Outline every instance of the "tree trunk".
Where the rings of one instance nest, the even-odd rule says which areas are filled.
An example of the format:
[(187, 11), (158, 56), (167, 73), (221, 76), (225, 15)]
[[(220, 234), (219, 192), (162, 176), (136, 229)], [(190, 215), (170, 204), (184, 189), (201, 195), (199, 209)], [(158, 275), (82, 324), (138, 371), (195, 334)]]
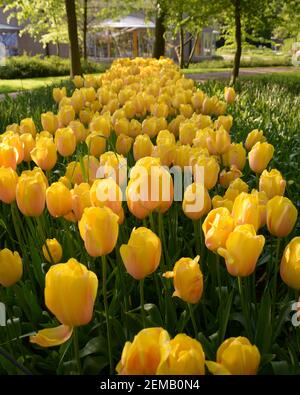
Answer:
[(83, 29), (83, 56), (84, 60), (87, 60), (87, 6), (88, 0), (84, 0), (84, 12)]
[(70, 48), (71, 64), (70, 75), (72, 79), (76, 75), (81, 75), (82, 73), (80, 61), (80, 55), (78, 41), (77, 22), (75, 4), (75, 0), (65, 0), (66, 11), (67, 17), (68, 26), (69, 42)]
[(165, 55), (165, 40), (164, 35), (165, 31), (164, 20), (164, 13), (160, 8), (157, 12), (155, 27), (155, 39), (153, 53), (153, 57), (157, 59), (161, 58), (159, 57)]
[(47, 56), (47, 58), (50, 54), (49, 43), (47, 43), (45, 47), (45, 56)]
[(184, 68), (184, 50), (185, 46), (184, 39), (184, 31), (182, 27), (180, 27), (180, 38), (179, 36), (180, 43), (180, 47), (179, 51), (180, 55), (180, 68)]
[(236, 50), (234, 60), (234, 64), (233, 68), (231, 81), (231, 85), (234, 85), (239, 75), (240, 62), (242, 50), (242, 43), (241, 22), (241, 7), (240, 0), (234, 0), (233, 3), (234, 3), (235, 11), (235, 32)]
[(60, 54), (60, 45), (58, 39), (56, 42), (56, 54), (59, 58)]
[(199, 39), (199, 34), (196, 34), (194, 38), (194, 42), (190, 51), (189, 57), (187, 63), (185, 65), (186, 68), (188, 68), (190, 63), (192, 60), (193, 56), (195, 52), (196, 46)]

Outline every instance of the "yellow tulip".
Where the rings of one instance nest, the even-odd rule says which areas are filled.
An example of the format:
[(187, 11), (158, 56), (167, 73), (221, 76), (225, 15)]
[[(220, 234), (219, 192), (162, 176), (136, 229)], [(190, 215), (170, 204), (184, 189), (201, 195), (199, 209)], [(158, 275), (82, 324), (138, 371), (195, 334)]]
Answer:
[(146, 134), (142, 134), (144, 135), (138, 135), (135, 140), (133, 146), (133, 153), (135, 161), (139, 160), (139, 159), (147, 156), (151, 156), (153, 149), (153, 145), (150, 139), (150, 137)]
[(262, 142), (259, 142), (254, 145), (249, 153), (249, 163), (251, 170), (257, 173), (262, 173), (262, 172), (268, 165), (273, 156), (274, 152), (274, 146), (265, 142), (261, 143)]
[(68, 104), (61, 107), (59, 111), (57, 117), (58, 115), (59, 126), (62, 127), (68, 126), (70, 122), (74, 120), (75, 118), (75, 111), (73, 107), (73, 106)]
[(157, 118), (155, 117), (149, 117), (151, 118), (146, 118), (142, 123), (142, 133), (149, 136), (151, 138), (156, 136), (158, 131), (157, 130)]
[(142, 127), (141, 123), (137, 120), (135, 119), (131, 119), (129, 127), (129, 129), (128, 133), (130, 137), (134, 138), (141, 134)]
[(300, 237), (294, 237), (289, 243), (286, 247), (283, 254), (280, 266), (280, 274), (283, 281), (290, 287), (299, 291), (300, 289)]
[(197, 178), (195, 175), (195, 171), (197, 171), (197, 167), (203, 167), (204, 175), (204, 183), (205, 187), (209, 190), (213, 188), (216, 184), (218, 180), (219, 170), (220, 172), (220, 167), (217, 161), (214, 157), (207, 157), (203, 155), (200, 155), (193, 169), (195, 180), (197, 182), (201, 182), (201, 180), (197, 180)]
[(242, 176), (242, 172), (235, 166), (231, 166), (230, 170), (228, 171), (224, 170), (223, 169), (219, 175), (219, 181), (220, 185), (224, 187), (224, 188), (228, 188), (231, 183), (236, 179), (238, 179)]
[(252, 224), (256, 232), (260, 228), (261, 224), (261, 220), (258, 197), (254, 195), (241, 192), (239, 196), (235, 199), (232, 211), (232, 216), (236, 225)]
[(210, 154), (215, 155), (219, 154), (223, 154), (228, 151), (231, 145), (231, 141), (229, 133), (222, 127), (221, 128), (214, 132), (210, 133), (206, 140), (207, 142), (207, 147), (209, 151)]
[(34, 122), (32, 118), (24, 118), (26, 119), (22, 119), (20, 123), (20, 131), (19, 129), (20, 134), (29, 133), (34, 137), (36, 136), (36, 127)]
[(76, 120), (72, 121), (71, 121), (68, 126), (72, 129), (74, 133), (76, 138), (76, 142), (84, 141), (86, 137), (87, 132), (84, 126), (80, 121)]
[(157, 268), (160, 262), (161, 254), (161, 242), (157, 235), (147, 228), (143, 227), (134, 228), (129, 239), (128, 244), (123, 244), (120, 248), (120, 253), (124, 264), (128, 273), (137, 280), (140, 280), (153, 273)]
[(205, 220), (202, 226), (203, 231), (205, 236), (205, 243), (207, 248), (215, 252), (219, 247), (225, 247), (227, 238), (234, 228), (234, 221), (230, 214), (230, 211), (224, 207), (220, 207), (210, 211)]
[(115, 123), (114, 124), (114, 129), (117, 136), (118, 136), (121, 134), (125, 135), (129, 135), (129, 133), (130, 123), (128, 119), (124, 117), (125, 118), (121, 118), (117, 119)]
[(273, 236), (280, 237), (285, 237), (290, 234), (294, 227), (297, 220), (298, 213), (296, 208), (289, 198), (280, 196), (276, 196), (267, 202), (267, 226), (269, 231)]
[(221, 128), (222, 125), (224, 129), (229, 133), (233, 123), (233, 117), (230, 115), (225, 115), (227, 116), (221, 115), (220, 115), (214, 123), (214, 127), (216, 130), (220, 128)]
[(117, 241), (119, 228), (118, 223), (119, 217), (108, 207), (89, 207), (84, 209), (82, 217), (78, 224), (81, 237), (84, 241), (85, 247), (90, 256), (95, 257), (106, 255), (110, 253), (114, 248)]
[(166, 356), (166, 359), (162, 361), (157, 370), (158, 375), (205, 375), (205, 355), (203, 349), (201, 345), (197, 340), (193, 339), (185, 334), (177, 334), (175, 338), (170, 341), (169, 346), (169, 352)]
[(0, 285), (5, 286), (3, 287), (8, 287), (13, 285), (21, 279), (23, 272), (22, 260), (21, 259), (18, 252), (13, 252), (5, 247), (4, 249), (0, 250)]
[(248, 151), (250, 151), (254, 145), (258, 142), (260, 142), (262, 143), (266, 141), (266, 139), (264, 135), (263, 136), (263, 131), (256, 129), (254, 130), (252, 130), (248, 135), (245, 142), (245, 146)]
[(47, 188), (46, 195), (46, 201), (48, 210), (50, 214), (54, 217), (59, 217), (63, 216), (67, 214), (71, 211), (72, 207), (72, 200), (70, 191), (63, 183), (59, 182), (55, 182)]
[(89, 127), (91, 132), (97, 132), (107, 138), (110, 136), (111, 127), (110, 120), (111, 119), (106, 116), (102, 115), (101, 116), (97, 115), (99, 116), (95, 116), (90, 123)]
[(41, 215), (44, 209), (45, 205), (46, 189), (46, 185), (43, 176), (38, 172), (32, 172), (28, 176), (25, 172), (19, 177), (16, 189), (16, 199), (18, 207), (22, 214), (26, 216), (37, 216)]
[(224, 96), (225, 100), (228, 104), (232, 104), (235, 100), (236, 95), (235, 91), (233, 87), (225, 87), (224, 90)]
[(57, 104), (58, 103), (65, 97), (66, 97), (67, 91), (66, 93), (66, 89), (64, 86), (63, 88), (59, 89), (61, 88), (53, 88), (53, 93), (52, 91), (53, 97), (53, 98)]
[[(112, 151), (107, 151), (100, 156), (100, 163), (101, 177), (108, 178), (112, 178), (116, 181), (118, 185), (122, 186), (127, 179), (127, 161), (123, 156), (116, 153)], [(98, 171), (99, 165), (97, 169)]]
[(52, 134), (54, 134), (56, 131), (58, 127), (58, 119), (57, 115), (53, 114), (53, 112), (47, 112), (41, 114), (41, 122), (43, 129), (47, 131)]
[(18, 181), (18, 177), (17, 173), (11, 168), (9, 167), (2, 167), (1, 165), (0, 170), (0, 200), (7, 204), (9, 204), (16, 200), (16, 188)]
[(246, 151), (243, 146), (242, 143), (231, 143), (231, 144), (228, 150), (222, 156), (222, 160), (224, 165), (228, 167), (234, 166), (240, 170), (241, 172), (245, 166), (246, 162)]
[(36, 143), (36, 145), (30, 153), (32, 159), (41, 169), (46, 170), (51, 170), (55, 165), (57, 161), (57, 154), (56, 147), (52, 139), (45, 137), (39, 139)]
[(81, 75), (78, 75), (74, 76), (74, 77), (72, 81), (74, 84), (76, 88), (80, 88), (83, 87), (84, 81), (83, 77)]
[(164, 277), (174, 279), (174, 285), (175, 291), (172, 295), (179, 297), (184, 301), (188, 303), (194, 304), (198, 303), (201, 298), (203, 291), (203, 276), (198, 262), (199, 262), (200, 257), (198, 256), (193, 259), (189, 258), (182, 258), (178, 260), (175, 264), (173, 271), (171, 271), (164, 273)]
[(258, 348), (250, 343), (250, 342), (247, 338), (239, 336), (240, 337), (232, 337), (225, 340), (218, 349), (217, 354), (217, 363), (213, 362), (206, 362), (206, 364), (211, 373), (216, 374), (248, 375), (256, 375), (257, 373), (260, 362), (260, 354)]
[(45, 243), (42, 248), (43, 254), (45, 258), (49, 263), (53, 263), (55, 264), (61, 261), (63, 251), (61, 246), (57, 239), (53, 238), (54, 239), (46, 239)]
[(98, 132), (92, 132), (87, 136), (85, 141), (88, 147), (88, 148), (90, 155), (92, 155), (97, 157), (104, 153), (106, 149), (106, 146), (107, 138), (103, 136)]
[(19, 134), (16, 134), (12, 132), (4, 132), (6, 133), (2, 135), (2, 143), (6, 144), (11, 147), (14, 147), (17, 151), (18, 155), (17, 156), (17, 164), (19, 164), (23, 161), (24, 157), (24, 145), (21, 139)]
[(63, 128), (57, 129), (57, 130), (55, 134), (55, 143), (57, 150), (62, 156), (67, 157), (73, 154), (76, 148), (76, 137), (74, 131), (69, 127), (65, 127), (67, 128)]
[(124, 134), (119, 134), (116, 141), (116, 151), (120, 154), (126, 156), (129, 152), (132, 146), (133, 142), (133, 138), (128, 136)]
[(259, 182), (259, 190), (265, 192), (268, 198), (269, 199), (271, 199), (275, 196), (279, 195), (283, 196), (285, 191), (286, 183), (281, 174), (278, 170), (274, 169), (273, 169), (269, 172), (266, 170), (263, 171), (260, 177)]
[(7, 144), (1, 143), (0, 144), (0, 166), (9, 167), (13, 169), (14, 170), (16, 170), (18, 159), (18, 152), (16, 148)]
[(188, 145), (179, 145), (181, 146), (176, 146), (174, 154), (174, 165), (178, 166), (183, 169), (185, 166), (189, 166), (190, 157), (191, 151), (191, 147)]
[(31, 156), (31, 152), (35, 147), (36, 143), (34, 138), (33, 137), (30, 133), (25, 133), (21, 135), (20, 136), (20, 140), (22, 141), (23, 145), (24, 158), (23, 159), (24, 161), (29, 162), (32, 160)]
[(96, 297), (98, 285), (97, 275), (73, 258), (67, 261), (69, 262), (52, 265), (46, 275), (45, 284), (45, 303), (47, 307), (56, 317), (62, 324), (73, 327), (84, 325), (91, 321), (93, 313), (93, 308)]
[(84, 209), (91, 206), (90, 195), (90, 185), (87, 183), (82, 183), (74, 186), (73, 190), (71, 190), (72, 202), (72, 212), (74, 215), (75, 220), (78, 221), (81, 219)]
[(98, 179), (94, 181), (91, 187), (90, 192), (90, 200), (92, 205), (96, 207), (103, 207), (105, 206), (110, 208), (113, 212), (117, 214), (120, 212), (122, 203), (122, 193), (121, 189), (118, 185), (114, 180), (109, 178), (110, 179)]
[(197, 126), (194, 123), (190, 122), (184, 122), (180, 124), (179, 129), (179, 139), (182, 145), (187, 145), (187, 144), (191, 145), (196, 135)]
[(121, 359), (116, 368), (117, 373), (121, 375), (155, 375), (161, 363), (165, 358), (166, 353), (168, 353), (169, 343), (170, 338), (167, 331), (162, 328), (147, 328), (140, 331), (134, 338), (133, 343), (127, 341), (123, 349)]
[(79, 113), (80, 110), (84, 107), (85, 103), (85, 97), (82, 90), (75, 89), (71, 97), (71, 104), (75, 112), (75, 113)]
[(227, 270), (233, 276), (245, 277), (251, 275), (254, 271), (259, 257), (263, 249), (265, 242), (265, 238), (261, 235), (257, 236), (253, 225), (246, 224), (237, 226), (229, 235), (226, 242), (226, 248), (218, 248), (217, 252), (225, 259)]
[(183, 210), (185, 215), (189, 218), (193, 220), (198, 220), (209, 212), (211, 208), (211, 200), (207, 190), (203, 184), (191, 183), (186, 189), (184, 193), (184, 197), (182, 205)]
[(248, 184), (244, 182), (244, 181), (239, 178), (237, 178), (232, 181), (232, 183), (231, 181), (228, 188), (225, 194), (226, 196), (227, 191), (232, 191), (233, 189), (239, 192), (238, 193), (235, 197), (236, 197), (242, 192), (248, 193), (249, 188)]

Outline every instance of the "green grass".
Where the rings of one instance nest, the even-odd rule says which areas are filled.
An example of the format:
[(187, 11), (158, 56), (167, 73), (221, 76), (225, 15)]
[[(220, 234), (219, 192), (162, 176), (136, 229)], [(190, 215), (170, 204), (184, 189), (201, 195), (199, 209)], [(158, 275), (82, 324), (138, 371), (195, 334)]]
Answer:
[(6, 93), (19, 91), (26, 90), (31, 90), (59, 83), (68, 79), (68, 76), (58, 76), (54, 77), (42, 77), (38, 78), (18, 79), (0, 79), (0, 93)]

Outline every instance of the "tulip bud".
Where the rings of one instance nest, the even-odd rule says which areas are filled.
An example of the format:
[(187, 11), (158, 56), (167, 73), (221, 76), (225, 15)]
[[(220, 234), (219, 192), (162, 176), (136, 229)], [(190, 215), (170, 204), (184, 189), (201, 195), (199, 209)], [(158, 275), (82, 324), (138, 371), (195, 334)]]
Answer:
[(17, 160), (17, 164), (19, 164), (23, 161), (24, 157), (24, 145), (21, 139), (19, 134), (15, 134), (11, 132), (5, 132), (7, 133), (3, 134), (2, 143), (3, 143), (15, 148), (17, 151), (18, 155)]
[(7, 167), (0, 167), (0, 200), (7, 204), (9, 204), (15, 201), (16, 195), (16, 188), (18, 181), (18, 176), (16, 172), (11, 168)]
[(160, 365), (157, 371), (157, 375), (205, 375), (205, 355), (203, 349), (201, 345), (197, 340), (193, 339), (185, 334), (179, 334), (169, 342), (170, 349), (169, 353), (164, 361)]
[(203, 223), (202, 227), (205, 237), (205, 243), (207, 248), (215, 252), (219, 247), (225, 247), (227, 238), (234, 228), (234, 221), (230, 214), (229, 210), (225, 207), (222, 207), (211, 210)]
[(249, 153), (249, 163), (251, 170), (257, 173), (262, 173), (262, 172), (268, 165), (273, 156), (274, 152), (274, 146), (265, 142), (263, 143), (257, 142), (253, 147)]
[(246, 162), (246, 151), (243, 146), (242, 143), (231, 143), (227, 152), (222, 155), (222, 160), (224, 165), (229, 167), (234, 166), (240, 170), (241, 172), (245, 166)]
[(61, 89), (59, 88), (53, 88), (53, 93), (52, 91), (54, 101), (57, 103), (58, 103), (65, 97), (66, 97), (67, 92), (66, 91), (66, 87), (62, 87)]
[(16, 189), (16, 199), (18, 207), (22, 214), (26, 216), (40, 216), (44, 210), (45, 204), (46, 186), (45, 181), (42, 175), (38, 172), (31, 172), (31, 174), (22, 173), (22, 174), (19, 178)]
[(141, 135), (138, 135), (135, 140), (133, 146), (133, 153), (135, 161), (139, 160), (139, 159), (147, 156), (151, 156), (153, 149), (153, 145), (150, 139), (149, 135), (145, 134)]
[(63, 251), (61, 246), (57, 239), (53, 238), (54, 239), (47, 239), (44, 244), (42, 248), (43, 254), (46, 260), (50, 263), (55, 264), (61, 261)]
[(261, 225), (261, 220), (260, 222), (261, 217), (260, 215), (259, 204), (257, 196), (249, 194), (243, 192), (235, 199), (232, 211), (232, 216), (236, 225), (252, 224), (256, 232)]
[(123, 244), (120, 248), (120, 253), (124, 264), (128, 273), (137, 280), (143, 279), (147, 276), (155, 272), (160, 262), (161, 254), (161, 240), (151, 230), (144, 227), (134, 228), (129, 239), (128, 244)]
[(246, 224), (237, 226), (229, 235), (226, 242), (226, 248), (218, 248), (217, 252), (225, 259), (227, 270), (233, 276), (245, 277), (251, 275), (254, 271), (259, 257), (263, 249), (265, 242), (265, 238), (261, 235), (257, 236), (253, 225)]
[(181, 123), (179, 127), (179, 139), (182, 145), (187, 145), (187, 144), (191, 145), (193, 142), (194, 137), (195, 139), (197, 128), (195, 124), (191, 122), (183, 122), (185, 123)]
[(75, 220), (78, 221), (81, 219), (84, 209), (91, 206), (90, 195), (90, 185), (87, 183), (82, 183), (79, 185), (75, 185), (73, 190), (71, 190), (72, 202), (72, 212), (74, 215)]
[(105, 206), (110, 208), (114, 213), (118, 214), (120, 212), (122, 203), (122, 192), (115, 180), (108, 178), (110, 179), (98, 179), (94, 181), (91, 187), (90, 192), (90, 200), (92, 205), (96, 207), (103, 207)]
[(85, 103), (85, 97), (82, 91), (82, 90), (75, 89), (71, 97), (71, 104), (75, 112), (75, 113), (79, 113), (80, 110), (84, 107)]
[(230, 115), (224, 116), (222, 115), (217, 118), (218, 119), (214, 122), (214, 126), (216, 130), (221, 128), (222, 127), (229, 133), (233, 123), (233, 117)]
[(182, 205), (183, 210), (185, 215), (189, 218), (193, 220), (198, 220), (209, 212), (211, 208), (211, 200), (207, 190), (203, 184), (191, 183), (186, 189), (184, 193), (184, 197)]
[(27, 162), (29, 162), (32, 160), (30, 152), (35, 148), (36, 143), (35, 140), (32, 135), (28, 133), (23, 133), (25, 134), (20, 135), (20, 140), (22, 141), (23, 145), (23, 150), (24, 156), (23, 160)]
[(83, 77), (81, 75), (78, 75), (74, 76), (74, 77), (72, 81), (76, 88), (80, 88), (83, 87), (84, 81)]
[(76, 148), (76, 137), (74, 131), (69, 127), (65, 128), (61, 128), (57, 130), (55, 134), (55, 143), (57, 150), (62, 156), (67, 157), (73, 154)]
[(58, 113), (58, 119), (60, 128), (61, 127), (68, 126), (70, 122), (74, 120), (75, 118), (75, 111), (72, 105), (63, 105), (65, 106), (61, 107)]
[(106, 144), (107, 138), (99, 133), (100, 132), (93, 132), (87, 136), (85, 141), (88, 147), (88, 148), (90, 155), (96, 156), (97, 157), (104, 153), (106, 149)]
[(205, 186), (208, 190), (213, 188), (216, 184), (218, 180), (218, 177), (220, 169), (219, 165), (217, 161), (214, 157), (207, 157), (203, 155), (200, 155), (193, 169), (193, 173), (194, 175), (195, 181), (201, 183), (201, 180), (197, 180), (197, 167), (203, 167), (204, 177), (204, 184)]
[(50, 170), (55, 166), (57, 159), (57, 154), (56, 147), (54, 143), (51, 139), (44, 137), (45, 138), (40, 138), (36, 143), (36, 147), (30, 152), (32, 160), (42, 169), (45, 170)]
[(116, 143), (116, 151), (120, 154), (126, 156), (129, 152), (133, 143), (133, 138), (128, 136), (124, 134), (119, 134), (121, 135), (118, 135)]
[(22, 261), (17, 251), (13, 252), (5, 247), (4, 249), (0, 250), (0, 285), (5, 286), (3, 287), (8, 287), (13, 285), (21, 279), (23, 271)]
[(72, 200), (70, 191), (63, 183), (59, 182), (54, 182), (51, 186), (47, 188), (46, 195), (46, 201), (48, 210), (50, 214), (54, 217), (59, 217), (63, 216), (67, 214), (71, 211), (72, 207)]
[(299, 291), (300, 289), (300, 237), (294, 237), (289, 243), (286, 247), (283, 254), (280, 266), (280, 274), (283, 281), (290, 287)]
[(282, 177), (281, 173), (277, 170), (273, 169), (269, 172), (266, 170), (263, 171), (260, 177), (259, 182), (259, 190), (265, 192), (268, 198), (268, 199), (272, 199), (273, 197), (278, 195), (283, 196), (285, 191), (286, 182)]
[(157, 328), (154, 327), (141, 330), (134, 338), (133, 343), (127, 341), (123, 349), (121, 359), (116, 368), (117, 373), (121, 375), (155, 375), (163, 359), (168, 353), (169, 341), (170, 339), (167, 331), (162, 328)]
[(119, 228), (118, 223), (119, 217), (112, 210), (107, 207), (91, 207), (85, 208), (81, 219), (78, 224), (81, 237), (84, 241), (85, 247), (90, 256), (95, 257), (109, 254), (114, 248), (117, 241)]
[(119, 118), (121, 119), (117, 119), (114, 125), (114, 129), (117, 136), (118, 136), (121, 134), (125, 135), (129, 135), (129, 132), (130, 124), (127, 118)]
[(91, 132), (97, 132), (107, 138), (110, 136), (111, 125), (110, 124), (110, 118), (106, 117), (108, 116), (101, 115), (103, 116), (95, 116), (90, 123), (89, 127)]
[(175, 291), (172, 295), (179, 297), (185, 302), (194, 304), (198, 303), (201, 298), (203, 291), (203, 276), (198, 263), (200, 258), (198, 255), (195, 259), (187, 258), (182, 258), (178, 260), (175, 264), (173, 271), (169, 272), (166, 272), (163, 276), (167, 278), (173, 278)]
[(18, 159), (18, 152), (16, 148), (7, 144), (1, 143), (0, 144), (0, 166), (9, 167), (13, 169), (14, 170), (16, 170)]
[(285, 237), (290, 234), (294, 227), (296, 223), (298, 214), (297, 209), (291, 201), (291, 200), (285, 197), (280, 196), (276, 196), (267, 202), (267, 226), (269, 231), (273, 236), (280, 237)]
[(248, 135), (245, 142), (245, 146), (248, 151), (250, 151), (254, 145), (258, 142), (262, 143), (266, 141), (266, 139), (264, 135), (263, 136), (263, 131), (256, 129), (254, 130), (252, 130)]
[(41, 122), (43, 129), (47, 131), (52, 134), (54, 134), (58, 127), (58, 117), (51, 112), (41, 113)]
[(236, 95), (235, 91), (233, 87), (225, 87), (224, 90), (224, 96), (225, 100), (228, 104), (232, 104), (235, 100)]
[(29, 133), (34, 137), (35, 137), (36, 133), (36, 127), (32, 118), (24, 118), (26, 119), (22, 119), (20, 123), (20, 134)]
[(76, 142), (84, 141), (86, 137), (86, 130), (84, 126), (80, 121), (76, 120), (70, 122), (69, 127), (70, 128), (72, 129), (74, 133), (76, 138)]
[(219, 176), (219, 181), (220, 185), (224, 187), (224, 188), (228, 188), (231, 183), (236, 179), (239, 179), (242, 175), (242, 173), (237, 167), (233, 166), (232, 165), (229, 171), (223, 170), (221, 172)]
[(222, 128), (217, 130), (216, 132), (212, 132), (207, 138), (207, 147), (209, 151), (210, 154), (214, 155), (219, 154), (223, 154), (229, 150), (231, 143), (230, 135), (222, 126)]
[(129, 136), (134, 138), (141, 134), (142, 129), (142, 125), (141, 124), (138, 120), (134, 119), (131, 119), (129, 127), (129, 131), (128, 132)]
[(127, 180), (127, 160), (123, 156), (116, 153), (112, 151), (108, 151), (101, 155), (100, 160), (100, 168), (98, 165), (100, 175), (96, 176), (99, 178), (100, 176), (103, 178), (112, 178), (116, 181), (118, 185), (122, 186)]
[(258, 348), (250, 343), (248, 339), (240, 336), (241, 337), (232, 337), (225, 340), (218, 349), (217, 354), (217, 363), (213, 362), (206, 362), (207, 366), (211, 373), (216, 374), (248, 375), (256, 375), (257, 373), (260, 362), (260, 354)]

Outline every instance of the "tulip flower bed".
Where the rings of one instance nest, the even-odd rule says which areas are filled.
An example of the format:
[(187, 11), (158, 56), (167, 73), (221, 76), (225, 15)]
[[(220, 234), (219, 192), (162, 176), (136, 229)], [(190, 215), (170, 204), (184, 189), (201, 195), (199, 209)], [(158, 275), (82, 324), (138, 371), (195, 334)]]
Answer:
[(300, 289), (299, 180), (300, 136), (299, 98), (281, 87), (244, 81), (237, 92), (221, 83), (211, 82), (199, 86), (183, 76), (172, 60), (119, 59), (101, 76), (74, 77), (72, 86), (53, 89), (51, 101), (47, 90), (21, 96), (6, 112), (2, 102), (0, 155), (0, 374), (200, 374), (299, 374), (300, 328), (300, 308), (297, 304)]

